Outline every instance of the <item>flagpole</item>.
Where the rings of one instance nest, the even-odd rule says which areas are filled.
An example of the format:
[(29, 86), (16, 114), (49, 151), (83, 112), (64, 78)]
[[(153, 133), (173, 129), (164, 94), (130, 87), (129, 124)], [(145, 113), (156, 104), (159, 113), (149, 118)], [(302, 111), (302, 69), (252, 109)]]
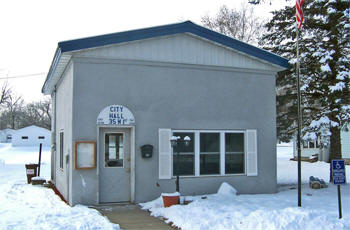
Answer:
[(300, 83), (300, 79), (299, 72), (300, 74), (299, 54), (299, 30), (297, 26), (296, 28), (296, 32), (297, 60), (296, 66), (297, 82), (297, 119), (298, 117), (297, 126), (297, 142), (298, 162), (298, 206), (301, 207), (301, 121), (301, 102)]

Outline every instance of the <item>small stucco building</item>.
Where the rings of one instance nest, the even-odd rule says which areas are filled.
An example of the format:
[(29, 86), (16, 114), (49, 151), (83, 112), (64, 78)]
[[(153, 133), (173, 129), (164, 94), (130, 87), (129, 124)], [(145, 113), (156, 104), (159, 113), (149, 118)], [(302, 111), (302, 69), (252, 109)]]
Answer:
[(33, 125), (31, 126), (25, 127), (21, 129), (15, 130), (12, 134), (12, 146), (39, 146), (41, 142), (42, 146), (50, 146), (51, 144), (51, 131), (47, 129)]
[[(114, 202), (141, 202), (155, 199), (163, 192), (175, 192), (176, 163), (179, 159), (180, 194), (191, 195), (215, 193), (223, 181), (229, 183), (241, 193), (273, 193), (277, 191), (276, 154), (276, 110), (275, 79), (276, 73), (289, 67), (288, 60), (256, 47), (186, 21), (181, 23), (66, 41), (59, 43), (42, 90), (44, 94), (51, 95), (53, 106), (52, 182), (70, 204), (96, 204)], [(171, 136), (180, 136), (182, 141), (187, 135), (191, 140), (189, 146), (180, 145), (174, 150), (181, 152), (178, 160), (170, 143)]]

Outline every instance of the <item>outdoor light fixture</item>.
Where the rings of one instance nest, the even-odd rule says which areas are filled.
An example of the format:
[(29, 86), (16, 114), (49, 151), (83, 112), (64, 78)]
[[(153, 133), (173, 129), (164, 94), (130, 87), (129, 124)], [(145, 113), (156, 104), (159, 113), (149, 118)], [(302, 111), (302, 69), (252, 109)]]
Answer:
[(172, 148), (177, 147), (177, 142), (179, 138), (180, 140), (180, 137), (176, 136), (172, 136), (170, 140), (171, 144), (172, 147), (174, 147)]
[(181, 137), (177, 136), (173, 136), (170, 138), (171, 146), (172, 146), (175, 153), (175, 147), (176, 149), (177, 155), (176, 164), (176, 191), (179, 192), (179, 156), (180, 152), (178, 146), (181, 146), (179, 145), (184, 144), (186, 147), (189, 146), (191, 140), (189, 136), (185, 136), (183, 140), (181, 140)]
[(189, 146), (191, 140), (189, 136), (185, 136), (187, 137), (184, 137), (184, 142), (185, 146)]

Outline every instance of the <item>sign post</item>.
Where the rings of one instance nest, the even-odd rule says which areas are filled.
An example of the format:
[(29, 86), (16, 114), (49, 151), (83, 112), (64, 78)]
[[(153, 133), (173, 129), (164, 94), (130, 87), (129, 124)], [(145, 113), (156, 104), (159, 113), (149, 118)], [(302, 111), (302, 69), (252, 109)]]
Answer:
[(336, 185), (337, 185), (338, 195), (338, 201), (339, 215), (339, 219), (343, 218), (342, 217), (341, 197), (341, 192), (340, 185), (346, 183), (345, 172), (345, 164), (344, 160), (332, 160), (332, 168), (333, 184)]

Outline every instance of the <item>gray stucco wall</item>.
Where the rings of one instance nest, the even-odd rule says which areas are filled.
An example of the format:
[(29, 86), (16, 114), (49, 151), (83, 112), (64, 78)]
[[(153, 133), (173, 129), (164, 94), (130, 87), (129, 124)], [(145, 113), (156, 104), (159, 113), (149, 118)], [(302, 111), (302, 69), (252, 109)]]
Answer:
[[(72, 115), (72, 104), (73, 82), (73, 65), (69, 64), (66, 69), (56, 87), (57, 87), (56, 92), (57, 92), (56, 99), (56, 137), (55, 135), (56, 140), (55, 167), (55, 183), (57, 188), (61, 193), (67, 201), (70, 201), (71, 189), (69, 186), (72, 167), (70, 163), (72, 158)], [(63, 167), (64, 168), (60, 168), (60, 132), (64, 132)], [(66, 159), (67, 154), (69, 158), (67, 163)]]
[[(107, 106), (113, 104), (119, 104), (128, 107), (135, 116), (136, 182), (135, 194), (136, 202), (151, 200), (159, 196), (161, 192), (175, 192), (175, 180), (158, 180), (158, 128), (185, 129), (225, 129), (232, 130), (257, 129), (258, 151), (258, 176), (251, 177), (243, 176), (215, 176), (182, 178), (180, 182), (181, 194), (188, 195), (214, 193), (223, 181), (229, 182), (241, 193), (271, 193), (276, 192), (277, 181), (276, 168), (275, 78), (272, 72), (258, 72), (226, 68), (144, 62), (118, 61), (114, 60), (86, 58), (74, 58), (74, 77), (72, 135), (72, 140), (97, 140), (97, 130), (96, 119), (100, 111)], [(97, 204), (98, 178), (96, 170), (72, 170), (72, 203)], [(154, 156), (150, 159), (141, 159), (140, 146), (150, 144), (154, 146)]]

